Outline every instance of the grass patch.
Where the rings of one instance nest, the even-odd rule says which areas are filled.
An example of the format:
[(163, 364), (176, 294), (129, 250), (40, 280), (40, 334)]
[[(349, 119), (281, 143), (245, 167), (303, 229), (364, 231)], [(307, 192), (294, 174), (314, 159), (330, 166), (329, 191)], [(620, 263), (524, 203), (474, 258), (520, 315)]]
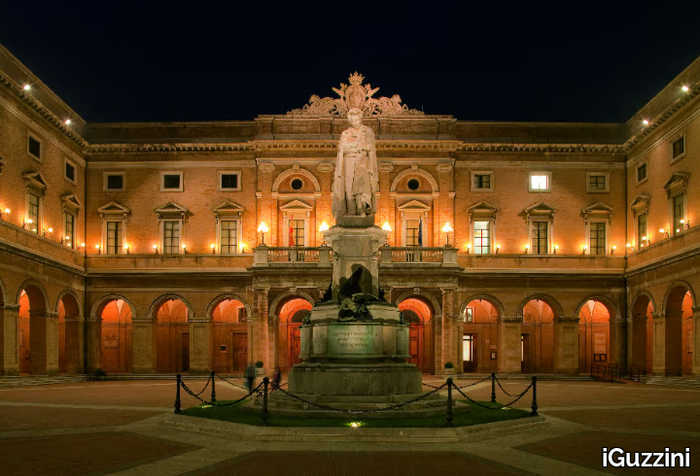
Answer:
[[(440, 428), (445, 426), (445, 415), (421, 418), (393, 419), (377, 419), (363, 418), (361, 414), (350, 415), (348, 419), (334, 418), (294, 417), (276, 416), (273, 409), (269, 414), (268, 422), (269, 426), (285, 427), (348, 427), (353, 422), (359, 422), (362, 427), (378, 428), (382, 427), (389, 428), (407, 427), (416, 428)], [(208, 406), (201, 406), (191, 407), (182, 411), (183, 415), (245, 424), (257, 426), (261, 425), (260, 413), (247, 408), (241, 408), (242, 402), (234, 405), (222, 407)], [(471, 411), (454, 415), (453, 423), (454, 427), (467, 426), (530, 417), (530, 411), (510, 408), (506, 409), (490, 410), (471, 404)], [(493, 406), (497, 405), (489, 402), (478, 402), (483, 404)], [(226, 403), (224, 400), (217, 403)], [(462, 402), (469, 403), (463, 399)]]

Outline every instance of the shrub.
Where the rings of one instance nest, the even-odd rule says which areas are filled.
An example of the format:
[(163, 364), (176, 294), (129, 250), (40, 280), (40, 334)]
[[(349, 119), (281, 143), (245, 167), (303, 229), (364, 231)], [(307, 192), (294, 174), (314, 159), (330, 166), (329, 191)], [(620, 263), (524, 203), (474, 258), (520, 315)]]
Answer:
[(254, 364), (256, 368), (263, 368), (264, 366), (263, 362), (261, 361), (256, 361), (258, 362), (254, 362), (256, 363)]
[(100, 377), (106, 377), (107, 375), (106, 371), (100, 368), (98, 368), (94, 370), (94, 376), (99, 378)]
[(451, 362), (446, 362), (444, 366), (445, 369), (452, 369), (454, 368), (454, 364)]

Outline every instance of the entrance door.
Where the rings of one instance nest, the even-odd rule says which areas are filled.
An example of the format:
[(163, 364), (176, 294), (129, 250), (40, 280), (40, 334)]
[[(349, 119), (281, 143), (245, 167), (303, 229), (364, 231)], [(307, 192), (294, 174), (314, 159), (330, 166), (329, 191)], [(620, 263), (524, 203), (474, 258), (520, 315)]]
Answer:
[(183, 372), (185, 371), (189, 371), (190, 355), (190, 337), (189, 333), (183, 333), (181, 336), (181, 349), (182, 363), (181, 367)]
[(525, 373), (532, 373), (532, 367), (530, 347), (530, 334), (521, 334), (521, 371)]
[(411, 323), (409, 327), (409, 350), (410, 358), (407, 362), (415, 365), (422, 370), (422, 351), (423, 329), (423, 323)]
[(463, 334), (463, 368), (464, 372), (476, 372), (478, 367), (477, 358), (478, 354), (476, 348), (476, 334)]
[(300, 355), (300, 325), (295, 323), (290, 323), (288, 327), (289, 357), (290, 368), (295, 365), (301, 362)]
[(232, 361), (231, 369), (232, 373), (243, 373), (247, 365), (247, 333), (232, 333), (231, 357)]

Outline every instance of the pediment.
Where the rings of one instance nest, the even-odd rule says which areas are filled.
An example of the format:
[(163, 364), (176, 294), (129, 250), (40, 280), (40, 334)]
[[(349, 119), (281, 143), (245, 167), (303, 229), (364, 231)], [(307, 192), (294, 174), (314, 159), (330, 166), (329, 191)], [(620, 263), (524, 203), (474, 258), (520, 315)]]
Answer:
[(397, 208), (401, 211), (430, 211), (431, 207), (417, 200), (411, 200)]
[(545, 214), (552, 215), (556, 213), (556, 209), (550, 206), (543, 202), (538, 202), (525, 208), (522, 213), (526, 215)]
[(75, 194), (66, 194), (62, 195), (61, 199), (63, 203), (64, 207), (70, 208), (74, 210), (81, 210), (82, 206), (79, 200)]
[(613, 208), (601, 202), (597, 202), (594, 204), (589, 206), (582, 209), (582, 213), (585, 219), (593, 216), (610, 218), (615, 212)]
[(120, 215), (126, 218), (130, 213), (130, 209), (121, 205), (116, 202), (111, 202), (97, 209), (98, 213), (100, 213), (101, 217), (105, 215), (110, 215), (115, 216)]
[(245, 211), (245, 207), (231, 200), (226, 200), (226, 201), (213, 210), (217, 218), (221, 216), (239, 216)]
[(187, 208), (174, 202), (167, 202), (166, 204), (154, 210), (160, 219), (165, 216), (171, 216), (169, 217), (178, 216), (182, 218), (189, 212)]
[(313, 207), (299, 200), (292, 200), (284, 205), (280, 206), (280, 210), (285, 211), (299, 211), (297, 210), (309, 211), (313, 209)]
[(44, 191), (46, 188), (46, 181), (40, 172), (30, 172), (23, 174), (23, 178), (27, 187), (32, 187), (41, 191)]
[(677, 192), (686, 190), (688, 186), (688, 182), (690, 173), (686, 172), (674, 172), (670, 178), (664, 186), (666, 190), (668, 195), (677, 194)]
[(498, 211), (497, 207), (494, 206), (486, 201), (481, 201), (474, 204), (467, 208), (467, 212), (471, 214), (476, 213), (494, 213)]
[(645, 194), (640, 194), (635, 198), (629, 208), (636, 212), (640, 210), (649, 206), (650, 195)]

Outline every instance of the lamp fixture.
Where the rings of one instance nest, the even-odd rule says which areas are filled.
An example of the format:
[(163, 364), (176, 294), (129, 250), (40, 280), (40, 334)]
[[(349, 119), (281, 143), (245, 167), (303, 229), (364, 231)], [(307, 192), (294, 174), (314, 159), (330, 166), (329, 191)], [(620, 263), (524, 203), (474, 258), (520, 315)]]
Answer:
[(124, 247), (126, 254), (130, 254), (130, 246), (129, 244), (125, 244)]
[[(680, 222), (682, 228), (683, 226), (686, 230), (689, 229), (690, 225), (689, 226), (689, 221), (684, 219), (681, 219)], [(9, 210), (6, 210), (7, 213), (9, 213)]]
[(471, 245), (469, 244), (466, 245), (466, 250), (467, 254), (470, 254), (471, 249)]
[(186, 254), (187, 254), (187, 249), (186, 244), (183, 244), (182, 247), (183, 253)]
[(670, 233), (669, 230), (663, 229), (659, 229), (659, 233), (665, 236), (665, 238), (669, 238), (670, 237)]
[(95, 244), (95, 247), (97, 254), (101, 254), (101, 247), (98, 243), (96, 246)]
[(645, 118), (642, 122), (645, 126), (649, 124), (649, 121), (646, 119)]
[(555, 255), (556, 254), (557, 254), (559, 247), (558, 245), (554, 245), (553, 251)]
[(210, 246), (212, 254), (215, 254), (216, 250), (216, 246), (215, 244), (211, 244)]
[(69, 119), (67, 119), (64, 121), (64, 125), (69, 125), (71, 124), (71, 120)]
[(582, 254), (585, 254), (587, 250), (588, 249), (586, 245), (583, 245), (582, 248)]
[(611, 249), (611, 254), (615, 254), (614, 253), (617, 249), (616, 245), (613, 245)]
[(3, 220), (7, 214), (8, 215), (10, 213), (10, 209), (8, 208), (3, 209), (5, 210), (0, 209), (0, 220)]
[(158, 254), (158, 245), (154, 244), (153, 243), (152, 248), (155, 254)]
[(33, 220), (30, 218), (26, 218), (24, 219), (23, 220), (23, 228), (25, 229), (29, 229), (29, 227), (33, 224)]
[(49, 234), (53, 233), (53, 229), (49, 227), (50, 228), (44, 228), (42, 234), (43, 237), (45, 237)]
[(449, 222), (447, 222), (443, 228), (442, 230), (446, 235), (446, 242), (445, 247), (449, 247), (450, 246), (449, 241), (449, 234), (453, 232), (453, 230)]
[(529, 250), (529, 245), (525, 245), (524, 248), (525, 255), (526, 254), (528, 254)]
[(686, 85), (683, 85), (681, 89), (682, 89), (683, 92), (688, 92), (690, 88)]
[(264, 241), (264, 234), (269, 231), (268, 227), (267, 226), (264, 222), (261, 222), (257, 230), (257, 231), (261, 233), (261, 245), (259, 246), (266, 246), (265, 242)]
[(497, 244), (496, 247), (496, 254), (499, 254), (500, 248), (500, 244)]
[(388, 221), (385, 221), (383, 225), (382, 226), (382, 230), (386, 231), (387, 233), (386, 239), (385, 246), (390, 246), (389, 239), (389, 235), (392, 231), (392, 229)]
[(28, 91), (31, 89), (31, 85), (30, 84), (26, 84), (23, 86), (23, 90)]

